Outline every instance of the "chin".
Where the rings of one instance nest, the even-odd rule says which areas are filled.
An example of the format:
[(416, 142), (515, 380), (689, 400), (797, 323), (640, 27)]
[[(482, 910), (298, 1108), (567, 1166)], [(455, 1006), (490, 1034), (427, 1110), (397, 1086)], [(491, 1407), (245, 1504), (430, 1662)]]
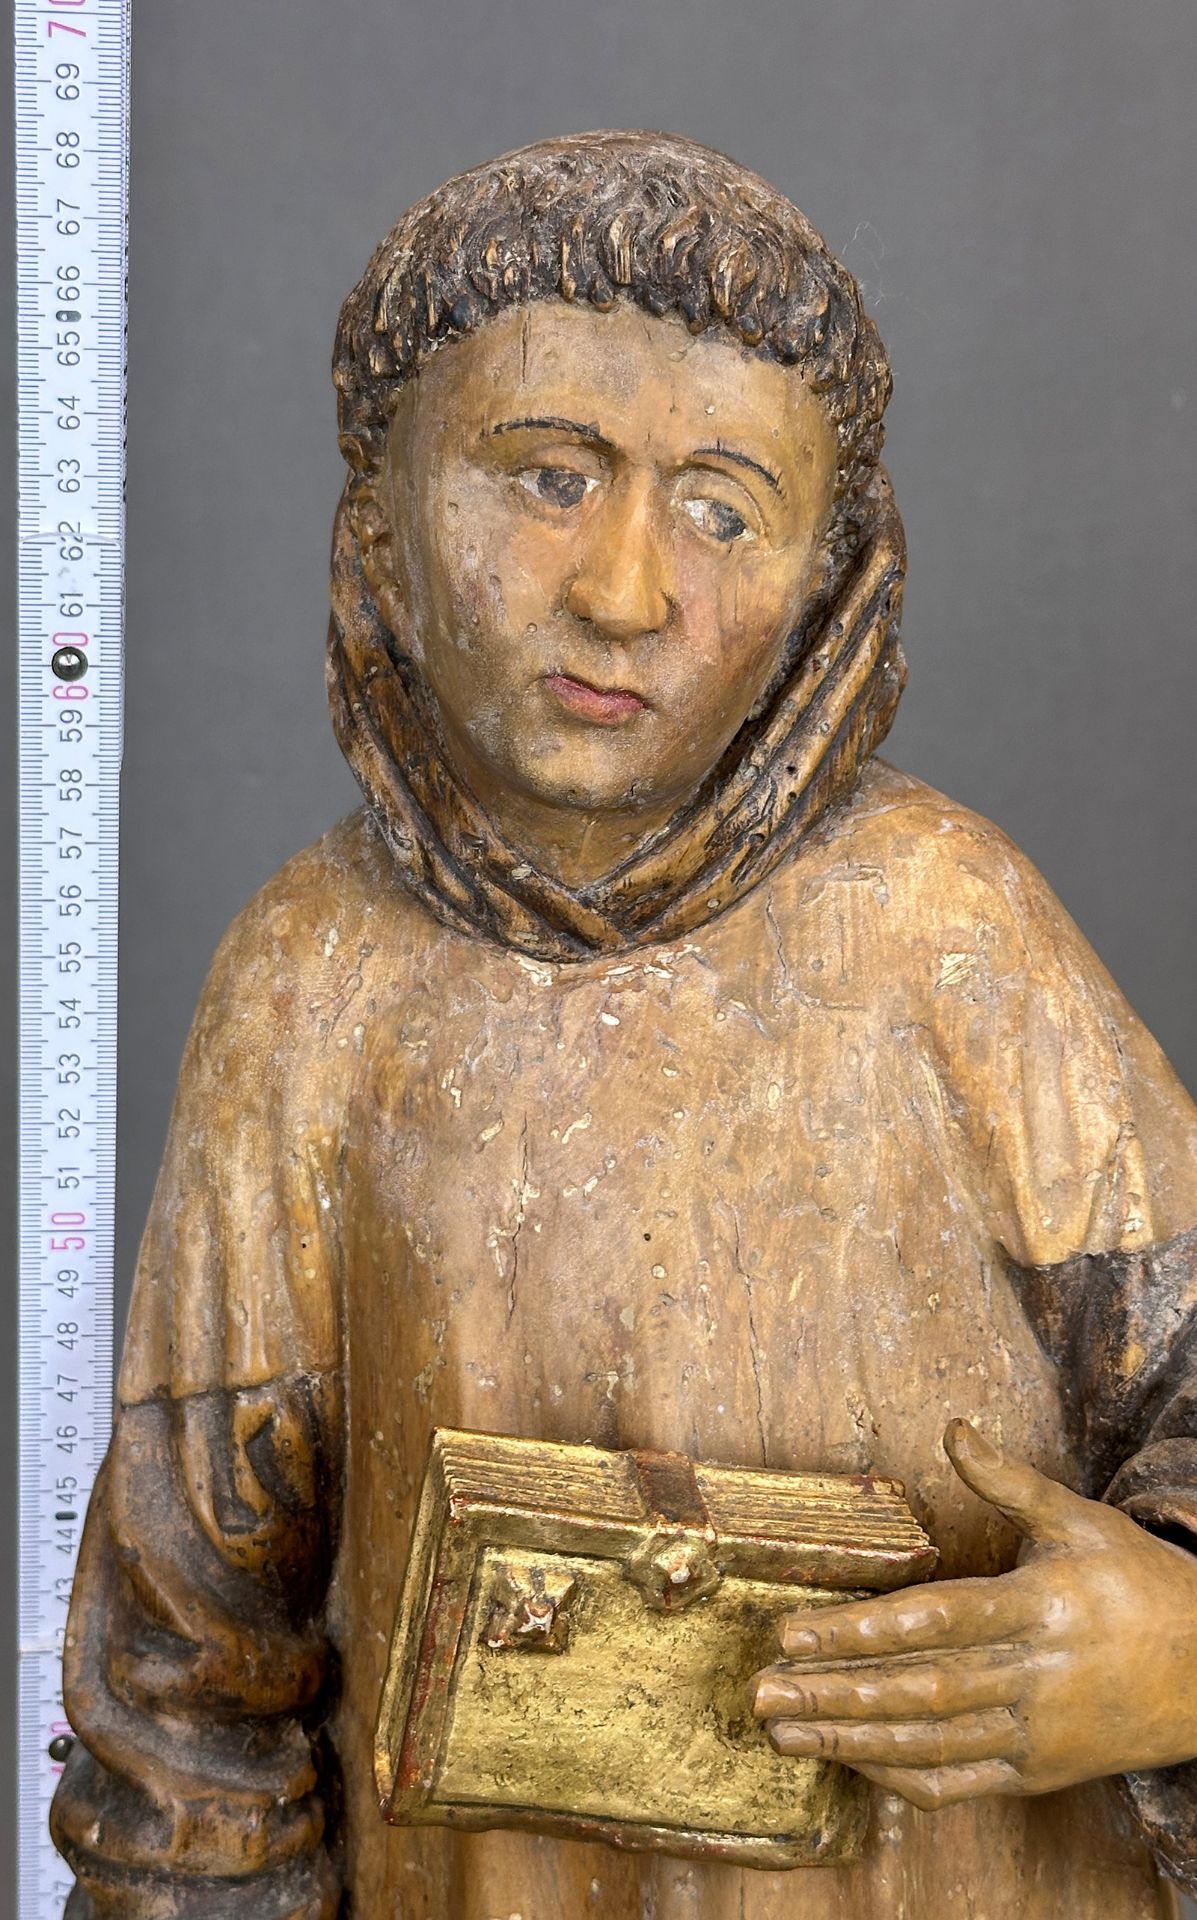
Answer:
[(667, 798), (652, 770), (630, 764), (621, 756), (611, 765), (612, 757), (600, 752), (582, 757), (573, 751), (567, 755), (540, 755), (533, 759), (520, 759), (501, 770), (503, 776), (533, 800), (565, 810), (590, 813), (630, 813), (660, 807)]

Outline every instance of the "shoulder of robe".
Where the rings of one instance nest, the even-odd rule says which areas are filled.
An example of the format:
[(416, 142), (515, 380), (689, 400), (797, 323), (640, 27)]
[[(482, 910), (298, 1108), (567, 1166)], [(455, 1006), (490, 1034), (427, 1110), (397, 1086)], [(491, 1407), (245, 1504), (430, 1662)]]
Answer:
[(853, 801), (825, 837), (807, 885), (853, 876), (866, 883), (853, 888), (861, 939), (873, 955), (878, 978), (889, 978), (916, 1018), (920, 1005), (958, 999), (973, 1005), (984, 986), (1067, 973), (1079, 985), (1078, 975), (1112, 986), (1098, 959), (1030, 859), (992, 822), (886, 762), (872, 761)]
[(365, 808), (359, 808), (335, 824), (316, 840), (289, 858), (233, 918), (217, 952), (229, 951), (240, 963), (251, 962), (260, 954), (265, 963), (276, 954), (299, 967), (316, 966), (333, 955), (342, 942), (377, 923), (379, 933), (387, 929), (413, 905), (396, 880), (383, 842)]
[(1048, 1264), (1081, 1251), (1141, 1245), (1190, 1227), (1197, 1216), (1197, 1111), (1160, 1049), (1034, 864), (993, 824), (882, 762), (872, 767), (829, 850), (878, 877), (867, 890), (871, 917), (856, 932), (857, 965), (883, 1002), (892, 1033), (927, 1051), (955, 1122), (972, 1139), (1007, 1249), (1023, 1264)]
[(425, 914), (398, 881), (389, 854), (366, 808), (359, 808), (285, 862), (234, 917), (216, 948), (196, 1017), (195, 1036), (198, 1044), (214, 1024), (226, 1033), (231, 1019), (247, 1028), (267, 1017), (275, 1037), (281, 1027), (299, 1044), (307, 1032), (318, 1049), (324, 1046), (330, 1025), (357, 999), (360, 1011), (373, 991), (410, 969), (411, 956), (427, 938)]
[(295, 1368), (297, 1355), (314, 1372), (336, 1365), (337, 1337), (329, 1274), (336, 1262), (325, 1226), (333, 1221), (338, 1142), (346, 1083), (360, 1056), (355, 1040), (377, 999), (374, 969), (385, 954), (394, 880), (386, 874), (381, 847), (362, 816), (355, 813), (284, 864), (235, 917), (218, 945), (195, 1013), (177, 1085), (166, 1149), (140, 1250), (119, 1391), (125, 1405), (163, 1391), (183, 1397), (220, 1385), (262, 1384)]

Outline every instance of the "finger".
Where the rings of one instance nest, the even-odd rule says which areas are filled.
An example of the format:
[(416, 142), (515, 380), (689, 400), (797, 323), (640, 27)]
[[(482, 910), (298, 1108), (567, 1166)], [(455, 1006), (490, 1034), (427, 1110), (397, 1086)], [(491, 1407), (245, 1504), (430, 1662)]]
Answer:
[(955, 1471), (972, 1491), (1005, 1514), (1029, 1540), (1041, 1543), (1059, 1543), (1100, 1533), (1100, 1507), (1094, 1515), (1095, 1502), (1088, 1501), (1020, 1459), (1009, 1456), (988, 1442), (968, 1420), (958, 1419), (949, 1423), (942, 1442)]
[(754, 1680), (752, 1710), (759, 1718), (815, 1720), (859, 1719), (873, 1721), (930, 1719), (990, 1707), (1013, 1705), (1026, 1685), (1026, 1658), (1002, 1647), (950, 1654), (938, 1660), (884, 1660), (828, 1669), (793, 1668), (784, 1664), (763, 1670)]
[(1034, 1602), (1016, 1572), (996, 1577), (942, 1582), (887, 1595), (784, 1617), (778, 1628), (784, 1653), (794, 1661), (871, 1657), (953, 1648), (966, 1649), (1015, 1638), (1029, 1626), (1034, 1616)]
[(861, 1764), (855, 1769), (883, 1790), (897, 1794), (924, 1811), (935, 1811), (962, 1801), (988, 1795), (1018, 1795), (1023, 1791), (1021, 1779), (1016, 1768), (1002, 1760), (989, 1760), (940, 1769), (912, 1769)]
[(899, 1722), (886, 1724), (845, 1722), (799, 1723), (783, 1720), (769, 1724), (770, 1740), (778, 1752), (793, 1756), (832, 1759), (848, 1765), (865, 1764), (939, 1768), (988, 1759), (1015, 1760), (1023, 1742), (1017, 1719), (1007, 1707), (940, 1720)]

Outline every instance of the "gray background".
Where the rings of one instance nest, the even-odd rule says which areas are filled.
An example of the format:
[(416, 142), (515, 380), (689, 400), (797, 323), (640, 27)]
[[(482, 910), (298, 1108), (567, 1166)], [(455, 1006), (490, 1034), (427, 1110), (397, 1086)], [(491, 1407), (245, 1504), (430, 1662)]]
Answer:
[[(859, 277), (895, 361), (888, 455), (911, 542), (906, 628), (912, 678), (888, 752), (903, 765), (1002, 823), (1041, 866), (1189, 1083), (1197, 1088), (1197, 895), (1191, 858), (1197, 803), (1190, 771), (1197, 669), (1193, 646), (1197, 267), (1195, 263), (1197, 8), (1180, 0), (588, 0), (286, 1), (146, 0), (135, 16), (127, 719), (123, 821), (119, 1312), (163, 1137), (178, 1057), (211, 950), (233, 913), (284, 859), (356, 802), (324, 715), (321, 668), (329, 524), (340, 482), (327, 363), (337, 308), (377, 239), (410, 202), (462, 167), (549, 132), (605, 125), (669, 127), (729, 150), (796, 198)], [(12, 1442), (12, 1385), (0, 1404)]]

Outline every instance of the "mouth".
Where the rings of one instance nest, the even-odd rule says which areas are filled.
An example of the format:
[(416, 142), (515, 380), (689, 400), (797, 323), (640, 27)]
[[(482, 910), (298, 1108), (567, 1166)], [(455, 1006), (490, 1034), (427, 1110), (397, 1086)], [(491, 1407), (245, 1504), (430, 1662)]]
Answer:
[(597, 688), (584, 681), (562, 672), (556, 672), (545, 676), (545, 682), (566, 709), (577, 716), (597, 724), (609, 726), (622, 724), (647, 708), (648, 702), (634, 691), (620, 688)]

